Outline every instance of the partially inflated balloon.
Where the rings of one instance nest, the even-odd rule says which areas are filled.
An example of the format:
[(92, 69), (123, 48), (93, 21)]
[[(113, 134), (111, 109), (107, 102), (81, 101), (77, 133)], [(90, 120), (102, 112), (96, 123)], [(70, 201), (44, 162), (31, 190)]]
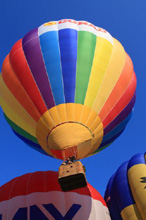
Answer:
[(5, 115), (6, 119), (16, 134), (29, 145), (39, 151), (56, 158), (65, 159), (70, 156), (75, 156), (76, 159), (84, 158), (98, 152), (110, 144), (121, 134), (125, 127), (131, 116), (135, 100), (136, 79), (131, 60), (120, 43), (104, 30), (84, 21), (66, 20), (48, 22), (26, 34), (23, 39), (19, 40), (13, 47), (10, 53), (6, 57), (2, 67), (2, 73), (0, 77), (0, 102)]
[(18, 177), (7, 183), (0, 188), (0, 219), (5, 220), (54, 220), (92, 220), (110, 220), (109, 212), (104, 200), (100, 194), (89, 184), (85, 187), (75, 190), (67, 192), (62, 191), (58, 182), (58, 176), (57, 172), (49, 171), (44, 172), (38, 172), (26, 174), (22, 176)]
[(146, 162), (145, 155), (143, 154), (138, 154), (134, 156), (127, 162), (123, 163), (117, 171), (111, 178), (107, 186), (106, 192), (105, 195), (105, 199), (109, 208), (112, 220), (145, 220), (146, 218)]

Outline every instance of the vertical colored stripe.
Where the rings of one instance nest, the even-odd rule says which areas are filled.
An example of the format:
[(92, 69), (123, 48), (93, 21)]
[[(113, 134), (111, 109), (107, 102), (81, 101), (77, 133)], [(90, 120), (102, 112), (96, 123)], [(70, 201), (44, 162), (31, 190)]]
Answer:
[(128, 162), (124, 162), (117, 171), (114, 180), (113, 185), (115, 193), (115, 197), (119, 208), (120, 213), (125, 207), (130, 206), (130, 205), (135, 203), (133, 197), (132, 198), (130, 187), (128, 182), (127, 171)]
[(132, 111), (124, 120), (125, 121), (123, 121), (119, 124), (112, 130), (104, 136), (104, 137), (102, 142), (103, 146), (105, 141), (107, 143), (109, 139), (110, 141), (112, 138), (113, 137), (120, 133), (122, 132), (120, 131), (124, 131), (123, 130), (130, 119), (132, 115)]
[[(36, 107), (32, 102), (26, 91), (24, 89), (22, 85), (14, 73), (14, 72), (10, 64), (9, 59), (9, 54), (5, 59), (3, 63), (2, 70), (2, 77), (5, 83), (2, 82), (2, 86), (3, 84), (5, 89), (7, 86), (10, 91), (11, 92), (8, 92), (10, 96), (14, 96), (17, 100), (19, 102), (35, 121), (38, 121), (40, 117), (41, 116)], [(7, 90), (6, 88), (5, 92)], [(25, 103), (24, 101), (25, 99)]]
[(113, 141), (120, 136), (123, 131), (124, 131), (125, 127), (124, 128), (124, 129), (110, 139), (109, 139), (106, 141), (102, 142), (100, 146), (96, 152), (95, 150), (95, 153), (98, 152), (107, 147), (111, 144), (112, 144)]
[(76, 85), (76, 89), (75, 102), (77, 103), (84, 104), (85, 97), (87, 89), (92, 66), (95, 48), (96, 42), (96, 36), (93, 34), (89, 32), (85, 31), (78, 31), (78, 42), (77, 61), (77, 68)]
[(109, 209), (111, 218), (113, 220), (122, 220), (121, 215), (120, 215), (116, 199), (114, 193), (114, 189), (113, 185), (115, 174), (110, 178), (110, 179), (107, 186), (104, 198)]
[(65, 102), (68, 103), (74, 103), (75, 95), (75, 90), (76, 72), (77, 54), (77, 31), (73, 29), (64, 29), (59, 31), (59, 39), (60, 53), (61, 59), (62, 71), (64, 86)]
[(129, 161), (128, 165), (128, 169), (129, 171), (131, 167), (139, 164), (145, 164), (146, 162), (145, 163), (145, 158), (144, 154), (140, 153), (141, 154), (137, 154), (132, 157)]
[(63, 81), (62, 77), (62, 73), (60, 57), (59, 41), (58, 36), (58, 31), (51, 31), (44, 34), (40, 35), (40, 43), (44, 61), (51, 86), (56, 106), (57, 105), (65, 102), (64, 93)]
[[(6, 99), (3, 99), (0, 95), (0, 100), (1, 106), (3, 109), (3, 111), (11, 121), (12, 121), (18, 126), (33, 136), (37, 135), (36, 134), (36, 123), (32, 118), (25, 110), (15, 98), (11, 96), (12, 100), (11, 98), (12, 103), (10, 107), (9, 104), (11, 102), (6, 103)], [(8, 100), (10, 98), (9, 96)], [(7, 92), (6, 95), (7, 97)]]
[(89, 83), (85, 101), (85, 105), (86, 105), (91, 108), (92, 108), (93, 104), (97, 94), (102, 82), (106, 72), (109, 62), (112, 52), (113, 46), (110, 42), (103, 38), (99, 37), (97, 37), (96, 44), (95, 53), (92, 67), (91, 74), (89, 81)]
[(42, 114), (47, 110), (46, 106), (44, 102), (37, 86), (35, 82), (28, 64), (23, 51), (22, 44), (22, 40), (19, 40), (13, 47), (11, 50), (10, 55), (10, 62), (15, 73), (18, 79), (21, 83), (22, 87), (24, 88), (31, 100), (34, 104), (42, 116)]
[[(129, 83), (129, 84), (123, 95), (122, 95), (120, 99), (110, 111), (106, 118), (103, 120), (103, 124), (104, 128), (108, 126), (124, 109), (129, 103), (133, 97), (135, 92), (136, 86), (136, 77), (134, 72), (133, 72), (131, 80)], [(131, 103), (132, 105), (132, 102)]]
[(128, 180), (127, 174), (127, 170), (128, 162), (124, 162), (117, 171), (110, 179), (108, 183), (105, 195), (105, 198), (110, 211), (111, 216), (113, 220), (117, 220), (118, 218), (118, 214), (119, 216), (121, 215), (120, 219), (127, 220), (131, 219), (132, 220), (137, 219), (141, 220), (142, 219), (138, 211), (137, 207), (133, 198)]
[(4, 114), (6, 120), (13, 130), (15, 131), (19, 134), (23, 136), (29, 140), (31, 140), (33, 142), (38, 144), (37, 139), (29, 133), (24, 130), (20, 127), (18, 126), (12, 121), (7, 117), (8, 116)]
[(3, 79), (1, 74), (0, 76), (0, 99), (1, 107), (2, 107), (5, 114), (16, 124), (32, 135), (35, 136), (36, 122), (33, 118), (26, 110), (22, 104), (21, 106), (21, 104), (11, 92), (7, 87)]
[(43, 150), (39, 144), (35, 143), (29, 139), (27, 138), (26, 138), (20, 134), (18, 133), (14, 130), (13, 129), (14, 134), (19, 138), (27, 145), (37, 151), (43, 154), (51, 157), (51, 155), (50, 155), (45, 151)]
[(101, 85), (99, 89), (93, 106), (93, 110), (95, 110), (98, 115), (104, 104), (107, 100), (117, 82), (120, 76), (124, 66), (126, 58), (124, 49), (120, 43), (115, 39), (114, 40), (114, 44), (113, 48), (112, 53), (108, 67)]
[(48, 75), (47, 75), (41, 50), (40, 45), (38, 33), (38, 29), (35, 29), (33, 30), (24, 36), (22, 42), (24, 53), (30, 68), (35, 81), (43, 98), (45, 103), (46, 103), (48, 109), (54, 106), (55, 104), (52, 93), (51, 87), (49, 82)]
[[(137, 219), (146, 219), (146, 211), (145, 213), (146, 207), (146, 192), (145, 187), (146, 167), (144, 154), (136, 154), (138, 155), (134, 155), (130, 160), (128, 164), (128, 168), (127, 173), (129, 184), (131, 191), (133, 197), (136, 204), (136, 210), (134, 210), (137, 217)], [(137, 210), (138, 208), (138, 212)]]
[[(117, 108), (117, 104), (121, 98), (122, 101), (122, 97), (127, 90), (128, 88), (134, 73), (133, 66), (132, 62), (129, 56), (126, 53), (126, 59), (124, 67), (117, 82), (107, 100), (104, 104), (103, 108), (102, 108), (100, 113), (99, 114), (101, 118), (102, 122), (107, 116), (113, 120), (114, 115), (111, 115), (111, 111), (112, 113), (114, 108), (115, 112), (115, 114), (119, 112), (120, 113), (119, 111), (126, 106), (121, 107), (123, 106), (122, 105), (118, 107)], [(129, 96), (126, 96), (125, 99), (129, 100), (128, 99)]]
[(117, 117), (104, 129), (104, 134), (106, 134), (119, 124), (119, 123), (125, 119), (132, 110), (135, 103), (136, 95), (135, 93), (134, 95), (130, 102), (129, 103)]

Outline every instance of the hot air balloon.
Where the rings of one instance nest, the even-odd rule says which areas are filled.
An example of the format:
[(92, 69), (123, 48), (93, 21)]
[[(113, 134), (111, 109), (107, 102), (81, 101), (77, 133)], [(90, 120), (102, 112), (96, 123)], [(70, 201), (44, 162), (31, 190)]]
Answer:
[(0, 187), (0, 219), (5, 220), (49, 220), (73, 220), (71, 219), (78, 220), (93, 220), (99, 219), (106, 220), (110, 220), (110, 217), (108, 209), (104, 200), (97, 190), (96, 190), (89, 184), (85, 187), (78, 190), (74, 190), (69, 192), (62, 192), (57, 180), (58, 176), (57, 172), (50, 171), (40, 172), (30, 173), (24, 175), (16, 178), (7, 183)]
[(129, 161), (122, 164), (117, 171), (111, 178), (108, 183), (105, 195), (105, 200), (109, 208), (112, 220), (145, 220), (146, 218), (146, 163), (145, 154), (137, 154), (132, 157)]
[(132, 114), (132, 110), (135, 102), (136, 78), (131, 59), (125, 51), (122, 45), (105, 30), (85, 21), (77, 21), (70, 19), (64, 19), (64, 20), (48, 22), (31, 31), (20, 40), (15, 43), (10, 52), (4, 60), (0, 77), (0, 103), (7, 121), (17, 136), (33, 148), (52, 157), (64, 160), (72, 156), (76, 159), (84, 158), (97, 153), (112, 143), (123, 131)]

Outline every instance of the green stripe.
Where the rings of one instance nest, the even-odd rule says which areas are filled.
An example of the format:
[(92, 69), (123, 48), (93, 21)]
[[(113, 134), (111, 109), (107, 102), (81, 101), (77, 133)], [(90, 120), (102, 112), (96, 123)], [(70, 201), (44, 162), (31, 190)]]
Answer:
[(95, 48), (96, 44), (96, 39), (97, 37), (93, 34), (89, 32), (85, 31), (79, 31), (78, 34), (78, 40), (77, 59), (77, 63), (76, 82), (76, 91), (75, 102), (77, 103), (84, 104), (84, 101), (87, 89), (92, 66), (94, 55)]
[(107, 145), (97, 149), (93, 154), (96, 154), (108, 147), (108, 146), (112, 144), (112, 141), (111, 143)]
[(13, 122), (4, 114), (4, 116), (9, 125), (11, 126), (13, 130), (22, 136), (28, 139), (28, 140), (32, 140), (31, 141), (38, 144), (37, 139), (33, 136), (28, 133), (24, 130), (18, 126)]

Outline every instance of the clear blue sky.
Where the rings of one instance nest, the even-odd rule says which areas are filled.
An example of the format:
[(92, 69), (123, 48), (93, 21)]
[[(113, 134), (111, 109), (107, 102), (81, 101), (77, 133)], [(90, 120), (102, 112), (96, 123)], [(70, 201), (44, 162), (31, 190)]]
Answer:
[[(119, 1), (115, 0), (77, 0), (73, 1), (65, 0), (24, 0), (6, 0), (1, 2), (0, 25), (0, 68), (5, 57), (9, 52), (14, 43), (19, 39), (23, 37), (25, 33), (38, 26), (48, 21), (66, 18), (71, 18), (77, 20), (86, 20), (97, 26), (104, 28), (122, 43), (127, 53), (129, 54), (133, 61), (138, 83), (137, 88), (137, 96), (136, 103), (132, 118), (128, 124), (124, 132), (113, 144), (103, 151), (96, 155), (86, 159), (82, 160), (87, 170), (87, 180), (92, 185), (103, 195), (109, 178), (114, 173), (121, 163), (131, 158), (131, 156), (137, 153), (144, 153), (146, 148), (146, 131), (145, 127), (146, 119), (146, 51), (146, 1), (128, 0)], [(42, 170), (53, 170), (57, 171), (61, 162), (59, 161), (43, 155), (31, 149), (15, 136), (4, 119), (2, 111), (0, 108), (0, 186), (15, 177), (30, 172)]]

